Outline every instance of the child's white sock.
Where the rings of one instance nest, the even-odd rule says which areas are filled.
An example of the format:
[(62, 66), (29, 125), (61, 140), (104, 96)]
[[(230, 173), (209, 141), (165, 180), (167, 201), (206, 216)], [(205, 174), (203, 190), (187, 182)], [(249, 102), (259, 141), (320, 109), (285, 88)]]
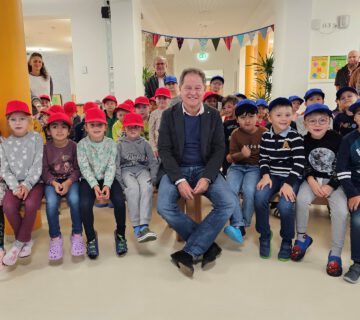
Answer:
[(306, 234), (307, 233), (297, 233), (297, 240), (303, 242), (305, 242)]

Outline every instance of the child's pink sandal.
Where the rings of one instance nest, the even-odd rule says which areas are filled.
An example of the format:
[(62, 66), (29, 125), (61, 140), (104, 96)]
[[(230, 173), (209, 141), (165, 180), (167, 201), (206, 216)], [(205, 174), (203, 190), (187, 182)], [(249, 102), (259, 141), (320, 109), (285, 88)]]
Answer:
[(59, 238), (55, 238), (50, 240), (50, 246), (48, 254), (48, 258), (50, 261), (54, 261), (59, 260), (63, 257), (63, 238), (61, 237)]
[(81, 256), (85, 254), (85, 248), (82, 236), (81, 234), (75, 234), (71, 236), (71, 255), (74, 256)]
[(8, 252), (4, 256), (2, 261), (4, 265), (8, 266), (12, 266), (17, 262), (19, 254), (22, 248), (20, 248), (15, 245), (13, 245)]

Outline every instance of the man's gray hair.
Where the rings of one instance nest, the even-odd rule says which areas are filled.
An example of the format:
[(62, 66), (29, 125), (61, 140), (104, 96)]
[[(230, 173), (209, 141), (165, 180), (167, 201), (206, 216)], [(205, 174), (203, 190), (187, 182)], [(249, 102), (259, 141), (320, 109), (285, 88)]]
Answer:
[(183, 86), (182, 85), (184, 81), (185, 76), (189, 74), (195, 74), (200, 76), (205, 87), (206, 85), (206, 78), (205, 74), (201, 69), (195, 68), (188, 68), (183, 70), (181, 75), (180, 77), (179, 86)]

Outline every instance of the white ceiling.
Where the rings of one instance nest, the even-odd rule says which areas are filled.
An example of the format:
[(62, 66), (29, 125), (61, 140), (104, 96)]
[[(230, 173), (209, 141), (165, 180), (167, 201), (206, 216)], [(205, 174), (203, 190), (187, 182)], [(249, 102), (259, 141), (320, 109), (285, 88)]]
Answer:
[[(142, 16), (142, 29), (156, 33), (187, 37), (212, 37), (236, 34), (260, 28), (272, 24), (274, 19), (274, 0), (140, 0)], [(26, 45), (32, 51), (41, 48), (45, 50), (71, 52), (71, 20), (65, 17), (69, 3), (75, 4), (84, 0), (22, 0), (23, 4)], [(57, 12), (57, 17), (48, 13)]]

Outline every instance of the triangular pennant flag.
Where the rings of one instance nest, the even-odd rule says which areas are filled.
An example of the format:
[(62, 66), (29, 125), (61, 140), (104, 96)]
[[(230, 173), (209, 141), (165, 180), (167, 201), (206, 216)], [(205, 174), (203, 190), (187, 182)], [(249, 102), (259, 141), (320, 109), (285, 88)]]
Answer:
[(259, 31), (263, 39), (265, 40), (267, 35), (267, 27), (260, 29)]
[(200, 45), (201, 51), (206, 51), (206, 47), (208, 39), (202, 38), (203, 39), (199, 39), (199, 43)]
[(248, 33), (248, 38), (249, 36), (250, 43), (252, 43), (255, 37), (256, 33), (256, 31), (251, 31), (253, 32)]
[(244, 38), (244, 34), (240, 34), (236, 36), (238, 40), (240, 47), (242, 47), (243, 42)]
[(173, 38), (171, 37), (165, 37), (165, 43), (166, 49), (169, 47), (171, 43)]
[(189, 47), (190, 51), (192, 51), (195, 41), (195, 39), (187, 39), (187, 40)]
[(181, 50), (184, 40), (184, 38), (178, 38), (180, 37), (176, 38), (177, 40), (177, 42), (179, 50)]
[(220, 40), (220, 38), (214, 38), (212, 39), (211, 39), (215, 49), (215, 52), (217, 50)]
[(227, 48), (229, 50), (231, 49), (231, 45), (233, 38), (233, 36), (227, 36), (229, 37), (225, 37), (223, 38)]
[(271, 26), (272, 31), (274, 32), (275, 27), (273, 23)]
[(158, 42), (161, 36), (157, 34), (153, 34), (153, 44), (155, 47)]

